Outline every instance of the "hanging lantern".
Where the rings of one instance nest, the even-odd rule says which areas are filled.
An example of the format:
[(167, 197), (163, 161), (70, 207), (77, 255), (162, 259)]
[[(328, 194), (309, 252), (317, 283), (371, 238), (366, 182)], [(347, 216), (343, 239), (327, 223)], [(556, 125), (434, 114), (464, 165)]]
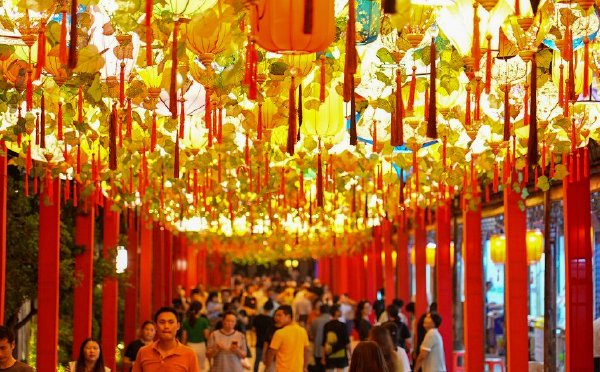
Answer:
[(381, 25), (382, 20), (381, 1), (377, 0), (357, 0), (356, 7), (356, 45), (365, 45), (371, 43), (377, 39)]
[(530, 265), (533, 264), (538, 263), (541, 259), (543, 252), (544, 244), (544, 240), (542, 232), (538, 230), (528, 230), (526, 235), (527, 243), (526, 241), (527, 249), (527, 260)]
[(290, 69), (295, 69), (295, 75), (299, 84), (310, 72), (311, 72), (315, 64), (316, 57), (314, 53), (310, 53), (306, 54), (288, 54), (283, 56), (283, 59)]
[(431, 267), (435, 267), (436, 249), (436, 244), (432, 242), (429, 242), (426, 246), (426, 260), (427, 264)]
[(506, 241), (504, 235), (499, 235), (495, 234), (490, 237), (490, 254), (492, 262), (498, 265), (503, 265), (506, 260)]
[(233, 18), (231, 7), (220, 6), (208, 10), (192, 18), (190, 22), (185, 26), (186, 38), (186, 45), (189, 50), (196, 54), (207, 69), (210, 69), (210, 66), (216, 55), (224, 51), (229, 45), (231, 41), (231, 24), (226, 20)]
[[(319, 105), (317, 109), (306, 109), (304, 113), (304, 123), (301, 129), (303, 134), (319, 138), (326, 144), (335, 144), (337, 138), (344, 133), (345, 126), (344, 115), (344, 106), (343, 97), (337, 93), (335, 87), (341, 79), (337, 79), (328, 87), (325, 102)], [(316, 100), (318, 99), (318, 92), (314, 91), (313, 97), (309, 98)]]
[(312, 53), (324, 50), (334, 41), (336, 30), (336, 24), (333, 0), (306, 1), (296, 0), (292, 1), (270, 0), (259, 0), (257, 11), (254, 15), (255, 19), (256, 39), (257, 44), (268, 51), (283, 53), (297, 52), (302, 53)]

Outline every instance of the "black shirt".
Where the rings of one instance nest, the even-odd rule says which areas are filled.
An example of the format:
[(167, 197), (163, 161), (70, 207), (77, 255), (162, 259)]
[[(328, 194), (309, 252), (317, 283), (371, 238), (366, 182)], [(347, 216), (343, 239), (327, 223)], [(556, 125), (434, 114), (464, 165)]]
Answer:
[(346, 349), (346, 347), (350, 342), (349, 338), (348, 331), (346, 324), (338, 320), (333, 319), (325, 324), (324, 328), (323, 339), (323, 347), (327, 344), (328, 339), (332, 339), (328, 335), (330, 332), (335, 334), (337, 341), (332, 346), (331, 344), (331, 349), (328, 355), (334, 354), (342, 350)]
[(274, 321), (272, 317), (262, 314), (258, 314), (260, 315), (255, 316), (253, 322), (253, 326), (256, 332), (257, 341), (257, 345), (262, 346), (267, 338), (267, 334), (272, 327), (274, 327)]
[(140, 339), (136, 339), (136, 340), (130, 343), (127, 347), (125, 351), (124, 356), (129, 358), (131, 361), (135, 361), (139, 350), (145, 345)]

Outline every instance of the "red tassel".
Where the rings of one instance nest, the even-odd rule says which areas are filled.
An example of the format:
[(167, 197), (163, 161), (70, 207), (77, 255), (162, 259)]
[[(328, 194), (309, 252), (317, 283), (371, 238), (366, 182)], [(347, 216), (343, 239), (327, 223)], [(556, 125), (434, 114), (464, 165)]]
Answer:
[(76, 207), (78, 206), (78, 182), (74, 180), (73, 183), (73, 206)]
[(33, 102), (33, 83), (32, 81), (33, 77), (32, 75), (33, 71), (31, 67), (30, 66), (27, 70), (26, 75), (27, 73), (26, 82), (26, 109), (28, 112), (32, 110)]
[(473, 6), (474, 11), (473, 18), (473, 32), (472, 51), (472, 55), (474, 59), (474, 67), (475, 71), (479, 71), (481, 54), (480, 47), (480, 19), (478, 16), (478, 11), (479, 3), (474, 1)]
[(316, 193), (317, 205), (319, 207), (323, 207), (324, 205), (323, 177), (322, 162), (322, 158), (320, 150), (317, 157), (317, 163), (318, 161), (317, 168), (317, 195)]
[(536, 56), (534, 55), (532, 59), (531, 82), (531, 93), (530, 116), (529, 134), (528, 143), (528, 163), (532, 166), (536, 166), (539, 160), (538, 147), (537, 118), (537, 67)]
[(131, 138), (132, 134), (132, 111), (131, 100), (129, 97), (127, 101), (126, 118), (126, 136), (127, 138)]
[(256, 193), (259, 194), (261, 193), (261, 178), (260, 165), (257, 165), (257, 173), (256, 180), (257, 184), (256, 189)]
[(544, 175), (546, 171), (546, 153), (547, 149), (546, 147), (546, 143), (545, 138), (542, 143), (542, 153), (541, 170), (541, 174)]
[(174, 25), (171, 52), (172, 65), (171, 66), (169, 97), (170, 98), (169, 105), (170, 111), (173, 119), (177, 119), (177, 80), (178, 58), (177, 54), (178, 48), (179, 21), (175, 21)]
[(472, 125), (471, 124), (471, 92), (470, 94), (471, 89), (469, 85), (467, 85), (466, 90), (466, 96), (465, 115), (465, 124), (468, 126)]
[(559, 82), (559, 88), (558, 86), (559, 92), (559, 106), (563, 107), (564, 105), (564, 64), (561, 63), (559, 66), (560, 73)]
[(37, 195), (39, 190), (38, 179), (37, 177), (34, 177), (33, 187), (34, 189), (34, 195)]
[(222, 139), (223, 119), (223, 107), (219, 107), (218, 110), (218, 121), (217, 136), (217, 140), (220, 145), (222, 143)]
[(60, 36), (59, 49), (59, 59), (61, 64), (66, 65), (68, 64), (68, 60), (67, 35), (67, 13), (64, 9), (61, 14), (62, 16)]
[(589, 64), (589, 45), (590, 41), (588, 36), (586, 35), (584, 38), (584, 64), (583, 87), (583, 96), (585, 97), (589, 97), (590, 93)]
[(395, 100), (394, 119), (392, 122), (392, 131), (395, 135), (393, 146), (400, 146), (404, 144), (403, 122), (404, 114), (404, 107), (402, 93), (402, 74), (400, 68), (396, 72), (396, 83)]
[[(206, 128), (210, 130), (208, 131), (210, 132), (212, 128), (211, 117), (212, 119), (211, 112), (211, 96), (212, 92), (210, 89), (206, 88), (205, 95), (205, 122)], [(211, 140), (209, 135), (209, 141)]]
[(260, 102), (258, 103), (257, 126), (257, 140), (260, 141), (263, 139), (263, 126), (262, 103)]
[(78, 14), (78, 0), (71, 0), (71, 18), (70, 37), (70, 41), (68, 59), (68, 67), (73, 69), (77, 66), (78, 58), (77, 52), (78, 36)]
[(303, 107), (302, 90), (302, 86), (303, 85), (299, 84), (298, 89), (298, 104), (297, 111), (298, 125), (297, 130), (296, 143), (301, 140), (300, 139), (300, 135), (301, 131), (300, 131), (303, 121)]
[(79, 123), (83, 123), (83, 88), (81, 85), (78, 90), (78, 100), (77, 107), (78, 117), (78, 121)]
[(287, 153), (293, 156), (296, 142), (297, 133), (296, 122), (296, 118), (297, 114), (295, 98), (295, 78), (296, 77), (292, 76), (290, 85), (289, 94), (288, 126), (287, 147)]
[(58, 141), (63, 140), (63, 117), (62, 102), (58, 102), (57, 122), (57, 137)]
[(356, 47), (356, 0), (348, 0), (348, 12), (349, 16), (346, 31), (346, 41), (345, 48), (346, 52), (345, 56), (344, 77), (344, 101), (349, 102), (350, 101), (354, 86), (352, 76), (356, 74), (358, 61)]
[(530, 92), (529, 87), (530, 87), (529, 83), (526, 82), (524, 88), (525, 88), (524, 105), (524, 126), (528, 126), (530, 122), (530, 110), (529, 106), (530, 104)]
[(39, 144), (41, 148), (45, 148), (46, 147), (45, 142), (45, 97), (43, 91), (41, 97), (41, 102), (40, 106), (41, 110), (40, 121), (40, 133)]
[(29, 142), (27, 146), (26, 158), (25, 169), (25, 177), (24, 181), (25, 195), (27, 198), (29, 195), (29, 179), (30, 171), (32, 167), (31, 146), (31, 142)]
[(254, 46), (252, 41), (251, 36), (248, 36), (248, 40), (247, 41), (245, 57), (244, 74), (243, 81), (242, 79), (243, 84), (249, 86), (251, 81), (252, 65), (251, 67), (252, 59), (251, 54), (251, 50)]
[(427, 88), (427, 90), (425, 90), (424, 99), (424, 106), (423, 104), (424, 110), (424, 120), (427, 122), (429, 122), (429, 113), (430, 115), (429, 108), (429, 98), (430, 92)]
[(36, 75), (36, 79), (39, 79), (45, 66), (46, 52), (46, 26), (43, 22), (40, 26), (40, 29), (38, 33), (38, 43), (37, 56)]
[(119, 103), (121, 108), (124, 107), (125, 97), (125, 70), (126, 64), (122, 61), (120, 64), (120, 74), (119, 95)]
[(436, 81), (436, 52), (435, 37), (432, 37), (431, 41), (430, 52), (430, 64), (431, 62), (430, 73), (429, 99), (428, 108), (428, 119), (426, 135), (430, 138), (435, 139), (438, 137), (437, 132), (437, 122)]
[(486, 60), (486, 75), (485, 90), (486, 94), (490, 94), (491, 86), (491, 79), (492, 61), (492, 56), (491, 41), (492, 37), (489, 33), (486, 36), (487, 43)]
[[(109, 169), (113, 170), (117, 170), (117, 142), (116, 144), (117, 138), (117, 125), (118, 117), (116, 108), (116, 104), (113, 104), (112, 111), (110, 115), (109, 122)], [(97, 157), (100, 159), (100, 156)]]
[(71, 184), (69, 180), (68, 179), (65, 181), (64, 190), (64, 203), (66, 203), (70, 198), (70, 184)]
[(517, 17), (521, 15), (520, 10), (520, 2), (519, 0), (515, 0), (515, 16), (517, 16)]
[(322, 104), (325, 100), (325, 96), (326, 74), (326, 59), (325, 54), (321, 54), (320, 59), (320, 101)]
[[(358, 139), (357, 133), (356, 110), (356, 98), (354, 92), (354, 86), (353, 86), (350, 99), (350, 128), (349, 132), (350, 136), (350, 145), (355, 146), (357, 145), (357, 137)], [(354, 84), (354, 75), (352, 75), (350, 79), (352, 84)]]
[(504, 89), (504, 125), (503, 140), (506, 141), (510, 140), (510, 103), (509, 98), (510, 88), (508, 84), (505, 84)]
[(147, 66), (152, 66), (153, 64), (152, 48), (153, 38), (153, 34), (151, 26), (152, 15), (153, 5), (153, 0), (145, 0), (145, 31), (146, 53), (146, 58)]
[(76, 171), (76, 175), (80, 175), (81, 171), (81, 153), (80, 146), (78, 143), (77, 148), (77, 158)]
[(249, 88), (248, 98), (251, 100), (256, 100), (258, 92), (257, 82), (258, 64), (258, 53), (256, 49), (254, 41), (251, 41), (249, 45), (250, 51), (250, 65), (249, 78), (248, 82)]
[(151, 136), (150, 151), (153, 152), (155, 151), (157, 142), (157, 116), (155, 112), (153, 112), (152, 119)]
[(413, 112), (414, 108), (415, 95), (416, 91), (416, 79), (417, 81), (416, 72), (417, 68), (413, 64), (412, 69), (412, 76), (409, 89), (409, 96), (407, 106), (407, 111), (409, 112)]
[(175, 146), (174, 153), (174, 178), (178, 179), (180, 176), (180, 156), (179, 152), (180, 152), (179, 136), (177, 133), (176, 136)]
[(179, 119), (180, 123), (179, 130), (179, 135), (180, 139), (184, 139), (185, 121), (185, 101), (183, 97), (183, 88), (182, 90), (182, 98), (180, 102), (180, 110)]
[(374, 119), (373, 122), (373, 126), (372, 145), (372, 151), (374, 152), (378, 152), (377, 147), (377, 123)]
[(494, 162), (493, 179), (493, 192), (496, 193), (498, 192), (498, 176), (499, 178), (498, 171), (498, 166), (497, 162)]
[(534, 182), (535, 188), (537, 191), (538, 187), (537, 188), (538, 181), (538, 169), (536, 166), (534, 169)]

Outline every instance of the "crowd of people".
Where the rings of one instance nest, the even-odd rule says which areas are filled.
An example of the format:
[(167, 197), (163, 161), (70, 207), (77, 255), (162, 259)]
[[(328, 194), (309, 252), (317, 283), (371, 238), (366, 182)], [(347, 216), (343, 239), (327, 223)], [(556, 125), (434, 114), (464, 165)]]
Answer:
[[(273, 372), (407, 372), (446, 372), (442, 337), (437, 329), (442, 323), (434, 302), (427, 313), (415, 318), (413, 302), (404, 306), (403, 300), (395, 299), (386, 304), (384, 298), (373, 302), (352, 299), (346, 294), (335, 295), (317, 279), (301, 282), (272, 280), (268, 277), (256, 278), (235, 277), (232, 286), (208, 293), (200, 284), (187, 295), (181, 288), (171, 307), (163, 307), (156, 312), (153, 319), (144, 321), (141, 326), (138, 339), (126, 346), (122, 364), (124, 372), (182, 371), (241, 372), (247, 370)], [(100, 341), (89, 338), (80, 345), (79, 359), (70, 363), (67, 369), (72, 372), (109, 372), (104, 364)], [(14, 338), (8, 329), (0, 327), (0, 371), (33, 371), (12, 357)]]

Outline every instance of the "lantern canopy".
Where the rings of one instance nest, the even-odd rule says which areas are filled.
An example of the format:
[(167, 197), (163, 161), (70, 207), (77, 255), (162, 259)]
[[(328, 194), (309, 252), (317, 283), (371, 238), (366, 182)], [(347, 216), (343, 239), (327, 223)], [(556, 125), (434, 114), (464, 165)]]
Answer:
[(333, 0), (311, 1), (312, 7), (306, 5), (307, 1), (299, 0), (282, 1), (278, 0), (261, 0), (258, 5), (258, 9), (255, 15), (256, 43), (267, 51), (282, 53), (311, 53), (325, 50), (335, 39), (336, 27)]

